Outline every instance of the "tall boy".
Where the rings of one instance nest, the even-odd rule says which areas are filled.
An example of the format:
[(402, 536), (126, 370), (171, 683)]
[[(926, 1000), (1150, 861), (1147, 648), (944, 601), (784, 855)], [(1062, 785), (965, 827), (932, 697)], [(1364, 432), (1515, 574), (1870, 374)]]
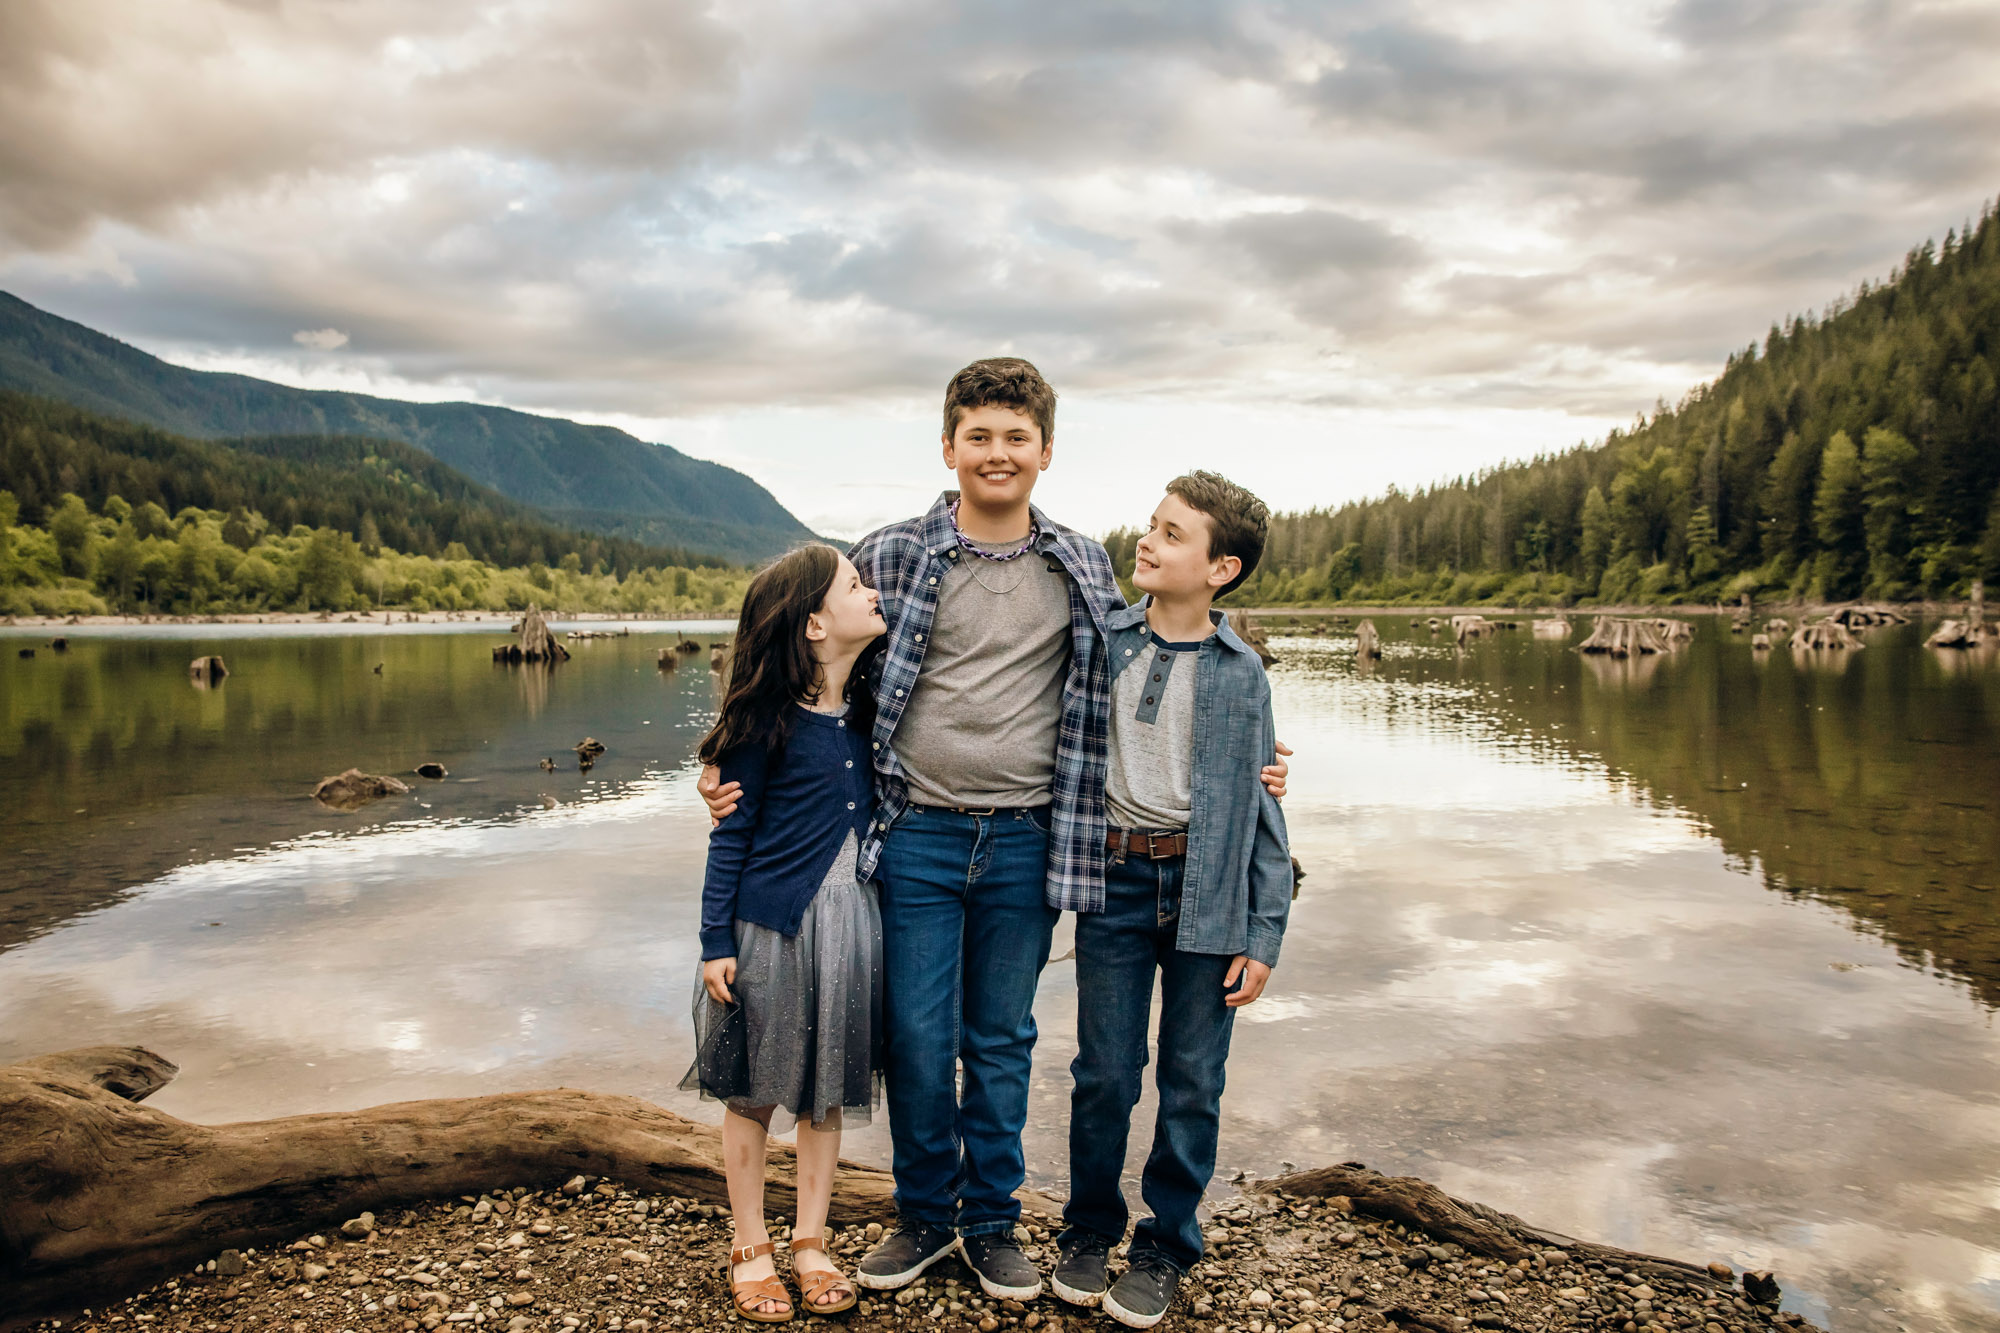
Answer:
[[(1105, 878), (1104, 782), (1109, 702), (1104, 623), (1125, 606), (1102, 544), (1052, 522), (1030, 502), (1034, 483), (1051, 462), (1055, 393), (1032, 365), (1018, 358), (994, 358), (967, 365), (946, 387), (942, 456), (959, 481), (923, 515), (865, 536), (849, 554), (878, 595), (887, 630), (872, 743), (878, 806), (859, 872), (879, 880), (884, 931), (887, 1087), (899, 1224), (860, 1264), (856, 1280), (872, 1289), (897, 1289), (958, 1248), (993, 1298), (1034, 1299), (1042, 1277), (1012, 1238), (1025, 1171), (1021, 1144), (1034, 1040), (1033, 998), (1059, 911), (1102, 912)], [(717, 819), (734, 810), (730, 792), (705, 772), (701, 793)], [(1283, 762), (1267, 771), (1282, 790)]]
[[(1278, 958), (1293, 882), (1283, 816), (1258, 771), (1275, 744), (1270, 692), (1260, 661), (1211, 604), (1250, 575), (1264, 550), (1269, 511), (1256, 497), (1213, 473), (1195, 472), (1172, 481), (1137, 549), (1133, 582), (1147, 597), (1107, 620), (1112, 684), (1106, 797), (1110, 854), (1103, 910), (1077, 919), (1078, 1039), (1070, 1124), (1071, 1188), (1054, 1285), (1057, 1296), (1082, 1306), (1101, 1304), (1119, 1322), (1142, 1329), (1158, 1323), (1203, 1247), (1195, 1212), (1214, 1170), (1224, 1071), (1235, 1010), (1256, 1000)], [(1155, 972), (1162, 990), (1157, 1073), (1159, 1112), (1140, 1190), (1152, 1214), (1135, 1228), (1126, 1274), (1108, 1285), (1107, 1255), (1126, 1233), (1127, 1208), (1120, 1186), (1132, 1110), (1140, 1097)]]

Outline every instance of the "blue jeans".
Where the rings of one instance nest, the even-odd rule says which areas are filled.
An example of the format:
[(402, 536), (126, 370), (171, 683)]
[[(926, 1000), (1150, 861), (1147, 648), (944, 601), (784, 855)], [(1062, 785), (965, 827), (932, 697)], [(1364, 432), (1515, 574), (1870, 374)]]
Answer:
[(987, 816), (912, 806), (888, 832), (878, 870), (885, 964), (886, 1069), (897, 1208), (902, 1218), (973, 1235), (1012, 1231), (1021, 1209), (1014, 1195), (1026, 1176), (1020, 1135), (1026, 1120), (1032, 1052), (1037, 1033), (1032, 1008), (1058, 912), (1046, 905), (1047, 811), (1004, 809)]
[(1138, 1224), (1130, 1247), (1133, 1257), (1152, 1252), (1184, 1274), (1203, 1254), (1196, 1211), (1214, 1171), (1224, 1074), (1235, 1012), (1224, 1004), (1230, 956), (1184, 952), (1176, 948), (1184, 859), (1129, 858), (1108, 866), (1106, 911), (1077, 917), (1076, 950), (1078, 1037), (1070, 1127), (1071, 1196), (1065, 1208), (1066, 1240), (1086, 1232), (1114, 1245), (1124, 1237), (1129, 1211), (1121, 1189), (1131, 1114), (1141, 1095), (1155, 971), (1160, 975), (1162, 1000), (1156, 1081), (1160, 1102), (1151, 1150), (1143, 1171), (1140, 1194), (1153, 1215)]

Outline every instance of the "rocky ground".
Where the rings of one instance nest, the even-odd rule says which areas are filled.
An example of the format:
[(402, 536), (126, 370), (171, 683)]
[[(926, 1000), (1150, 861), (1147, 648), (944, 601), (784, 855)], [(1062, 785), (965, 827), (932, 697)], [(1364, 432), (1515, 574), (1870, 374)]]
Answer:
[[(31, 1326), (39, 1333), (239, 1333), (273, 1329), (289, 1333), (405, 1333), (464, 1325), (508, 1331), (602, 1329), (634, 1333), (747, 1325), (733, 1316), (720, 1271), (732, 1237), (728, 1210), (686, 1198), (641, 1194), (579, 1176), (556, 1190), (512, 1189), (353, 1220), (275, 1250), (225, 1251), (196, 1271), (136, 1295)], [(1224, 1205), (1208, 1224), (1209, 1257), (1192, 1274), (1162, 1330), (1208, 1333), (1468, 1333), (1472, 1330), (1589, 1330), (1605, 1333), (1813, 1333), (1811, 1324), (1733, 1291), (1652, 1279), (1550, 1250), (1509, 1268), (1392, 1224), (1353, 1215), (1346, 1199), (1293, 1199), (1279, 1195), (1246, 1197)], [(1046, 1297), (1028, 1305), (984, 1299), (966, 1268), (953, 1259), (902, 1292), (866, 1296), (856, 1310), (834, 1318), (856, 1330), (1035, 1330), (1064, 1333), (1117, 1328), (1108, 1318)], [(1031, 1212), (1018, 1234), (1045, 1271), (1054, 1264), (1057, 1220)], [(836, 1233), (835, 1260), (849, 1271), (881, 1229), (873, 1224)]]

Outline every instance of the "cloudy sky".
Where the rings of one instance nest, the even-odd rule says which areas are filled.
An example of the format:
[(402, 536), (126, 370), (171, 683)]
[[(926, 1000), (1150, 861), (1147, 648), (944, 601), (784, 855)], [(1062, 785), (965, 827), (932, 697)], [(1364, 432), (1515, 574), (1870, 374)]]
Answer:
[(1854, 3), (1849, 0), (1367, 0), (1357, 3), (895, 3), (621, 0), (6, 0), (0, 7), (0, 287), (184, 364), (416, 398), (471, 398), (610, 423), (751, 472), (816, 529), (848, 535), (917, 508), (949, 479), (936, 455), (937, 403), (952, 371), (982, 354), (1030, 356), (1062, 393), (1054, 465), (1038, 495), (1055, 516), (1095, 532), (1144, 516), (1164, 479), (1189, 464), (1221, 468), (1285, 509), (1330, 503), (1587, 440), (1705, 378), (1779, 316), (1815, 308), (1976, 212), (2000, 187), (2000, 3)]

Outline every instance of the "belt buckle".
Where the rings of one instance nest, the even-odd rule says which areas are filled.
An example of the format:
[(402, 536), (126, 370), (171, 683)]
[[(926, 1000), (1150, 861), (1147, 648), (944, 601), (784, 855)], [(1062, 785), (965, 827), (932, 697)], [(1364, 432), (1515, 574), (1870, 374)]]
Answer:
[(1156, 861), (1171, 859), (1180, 853), (1169, 850), (1161, 850), (1163, 845), (1168, 848), (1172, 847), (1172, 834), (1163, 839), (1160, 835), (1148, 835), (1147, 854), (1149, 860)]
[(990, 817), (996, 813), (997, 807), (988, 807), (978, 808), (961, 806), (956, 808), (956, 812), (969, 816), (980, 817)]

